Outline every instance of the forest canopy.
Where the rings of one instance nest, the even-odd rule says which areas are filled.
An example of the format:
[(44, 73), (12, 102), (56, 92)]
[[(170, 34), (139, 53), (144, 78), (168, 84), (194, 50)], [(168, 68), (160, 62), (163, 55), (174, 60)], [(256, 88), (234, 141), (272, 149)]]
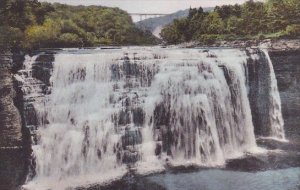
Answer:
[[(136, 28), (129, 14), (126, 12), (117, 8), (112, 8), (97, 6), (73, 6), (56, 3), (52, 4), (44, 2), (42, 3), (37, 0), (0, 0), (0, 50), (5, 49), (16, 49), (29, 50), (41, 48), (78, 47), (84, 47), (104, 45), (151, 45), (160, 42), (149, 32), (140, 30)], [(205, 12), (201, 7), (198, 9), (190, 9), (188, 17), (180, 19), (176, 19), (162, 30), (161, 35), (162, 39), (168, 44), (176, 44), (191, 41), (198, 41), (204, 44), (210, 44), (217, 40), (254, 39), (277, 38), (299, 38), (300, 34), (300, 0), (268, 0), (265, 2), (260, 2), (251, 0), (241, 5), (229, 5), (217, 6), (212, 12)]]
[(55, 3), (54, 5), (46, 2), (41, 3), (36, 0), (0, 0), (0, 49), (22, 49), (29, 50), (41, 48), (62, 47), (83, 47), (103, 45), (145, 45), (158, 43), (158, 41), (150, 32), (142, 31), (136, 28), (129, 14), (121, 9), (96, 6), (73, 6)]
[(243, 4), (217, 6), (212, 12), (204, 12), (202, 8), (196, 9), (190, 9), (188, 17), (181, 19), (176, 19), (169, 25), (162, 30), (161, 36), (164, 41), (169, 44), (175, 44), (192, 41), (198, 41), (204, 44), (209, 44), (214, 43), (215, 40), (232, 40), (239, 39), (243, 40), (254, 39), (277, 38), (299, 38), (300, 34), (300, 0), (268, 0), (264, 3), (251, 0)]

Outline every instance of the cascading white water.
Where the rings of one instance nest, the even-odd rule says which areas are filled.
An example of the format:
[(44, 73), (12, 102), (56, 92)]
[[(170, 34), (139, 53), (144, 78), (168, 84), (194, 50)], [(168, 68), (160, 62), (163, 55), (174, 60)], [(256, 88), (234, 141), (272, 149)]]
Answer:
[(270, 76), (271, 80), (270, 91), (270, 101), (271, 107), (270, 112), (271, 124), (271, 132), (270, 136), (276, 138), (285, 140), (284, 125), (284, 123), (281, 110), (281, 101), (278, 90), (277, 82), (274, 71), (272, 62), (268, 53), (267, 50), (263, 50), (264, 53), (267, 59), (268, 64), (270, 68)]
[[(226, 159), (255, 146), (255, 141), (250, 108), (246, 89), (245, 72), (242, 65), (246, 63), (245, 54), (242, 52), (234, 50), (228, 51), (215, 51), (217, 58), (207, 57), (208, 54), (200, 54), (196, 51), (187, 52), (179, 56), (188, 60), (171, 58), (174, 56), (178, 56), (179, 52), (168, 52), (167, 61), (160, 65), (160, 71), (155, 77), (153, 84), (150, 89), (150, 97), (157, 97), (155, 105), (161, 104), (163, 112), (167, 112), (170, 116), (158, 112), (159, 116), (153, 115), (160, 123), (153, 127), (164, 128), (158, 133), (168, 154), (172, 156), (175, 161), (180, 160), (179, 164), (184, 163), (184, 160), (189, 159), (193, 160), (196, 164), (209, 165), (224, 163)], [(231, 84), (227, 83), (224, 73), (226, 71)], [(160, 120), (164, 120), (169, 116), (171, 121), (161, 123)], [(164, 137), (168, 138), (170, 134), (174, 140), (163, 140)], [(228, 59), (229, 52), (236, 60)]]
[[(75, 52), (63, 51), (56, 54), (51, 80), (52, 90), (50, 95), (46, 95), (46, 102), (37, 115), (43, 118), (43, 122), (39, 122), (38, 134), (39, 138), (37, 145), (32, 147), (36, 165), (36, 177), (25, 186), (30, 189), (62, 189), (68, 187), (115, 179), (122, 176), (129, 171), (127, 167), (134, 168), (140, 173), (151, 172), (164, 169), (164, 165), (189, 165), (212, 166), (223, 165), (227, 159), (239, 156), (256, 148), (253, 124), (247, 91), (246, 70), (247, 59), (249, 58), (244, 51), (232, 49), (204, 51), (200, 49), (123, 48), (119, 50), (79, 50)], [(279, 118), (280, 102), (277, 98), (276, 89), (273, 85), (275, 108), (273, 116)]]
[(281, 110), (281, 105), (280, 98), (277, 86), (277, 83), (272, 63), (267, 51), (268, 50), (258, 50), (253, 52), (246, 52), (250, 57), (248, 61), (246, 69), (247, 73), (248, 95), (250, 103), (253, 123), (255, 128), (255, 135), (261, 138), (270, 138), (285, 141), (285, 137), (283, 125), (283, 120)]
[(40, 117), (36, 117), (36, 112), (38, 112), (38, 110), (44, 111), (44, 97), (43, 93), (46, 89), (44, 88), (45, 84), (41, 81), (33, 77), (32, 70), (33, 65), (36, 61), (39, 55), (36, 55), (31, 57), (27, 55), (26, 57), (25, 55), (25, 60), (22, 69), (17, 72), (19, 73), (15, 75), (15, 78), (18, 82), (21, 88), (22, 94), (23, 94), (24, 106), (24, 111), (25, 123), (28, 128), (32, 131), (36, 130), (37, 128), (36, 123), (43, 123), (36, 120), (43, 119)]

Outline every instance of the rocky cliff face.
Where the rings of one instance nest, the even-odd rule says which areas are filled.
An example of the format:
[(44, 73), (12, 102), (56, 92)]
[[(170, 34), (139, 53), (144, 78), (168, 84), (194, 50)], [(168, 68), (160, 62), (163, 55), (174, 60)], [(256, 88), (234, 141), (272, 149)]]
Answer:
[(269, 53), (272, 60), (277, 80), (282, 104), (282, 111), (284, 119), (285, 125), (285, 130), (287, 138), (293, 141), (300, 141), (300, 49), (296, 50), (272, 51)]
[(21, 146), (22, 144), (21, 121), (21, 117), (16, 107), (14, 106), (13, 99), (15, 96), (15, 92), (13, 87), (12, 74), (11, 70), (12, 68), (12, 63), (11, 54), (7, 53), (1, 55), (0, 60), (1, 60), (0, 69), (0, 127), (0, 147), (10, 147)]
[(27, 165), (29, 150), (23, 134), (27, 134), (22, 130), (22, 118), (17, 108), (14, 104), (14, 101), (17, 96), (14, 89), (13, 78), (13, 72), (14, 68), (12, 62), (12, 54), (8, 53), (2, 53), (0, 56), (0, 190), (13, 189), (17, 189), (19, 185), (23, 183), (25, 179), (27, 170)]

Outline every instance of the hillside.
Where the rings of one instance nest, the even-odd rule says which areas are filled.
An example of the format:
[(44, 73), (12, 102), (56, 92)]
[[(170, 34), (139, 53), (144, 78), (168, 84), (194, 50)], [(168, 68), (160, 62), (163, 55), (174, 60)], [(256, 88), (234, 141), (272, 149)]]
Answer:
[(262, 40), (268, 38), (276, 39), (281, 38), (300, 38), (300, 0), (268, 0), (264, 2), (250, 0), (241, 5), (224, 5), (220, 7), (216, 6), (214, 10), (209, 13), (205, 12), (201, 7), (198, 9), (191, 9), (188, 16), (184, 18), (175, 20), (161, 31), (161, 38), (168, 44), (175, 44), (194, 41), (199, 42), (205, 45), (211, 45), (217, 40), (248, 40), (253, 39)]
[[(156, 37), (159, 37), (159, 34), (162, 28), (167, 25), (173, 22), (174, 19), (180, 19), (188, 16), (189, 12), (189, 9), (185, 9), (187, 10), (181, 10), (176, 12), (169, 15), (153, 18), (146, 19), (138, 22), (137, 21), (136, 25), (139, 29), (151, 31)], [(213, 8), (212, 7), (208, 7), (203, 9), (205, 10), (203, 11), (209, 12), (213, 10)]]
[(158, 41), (150, 32), (146, 32), (141, 30), (136, 27), (128, 13), (118, 8), (111, 8), (100, 6), (73, 6), (55, 3), (56, 4), (45, 3), (41, 3), (37, 1), (29, 0), (5, 0), (0, 2), (0, 49), (24, 49), (29, 50), (33, 49), (55, 47), (55, 48), (64, 47), (81, 47), (105, 45), (143, 45), (154, 44)]

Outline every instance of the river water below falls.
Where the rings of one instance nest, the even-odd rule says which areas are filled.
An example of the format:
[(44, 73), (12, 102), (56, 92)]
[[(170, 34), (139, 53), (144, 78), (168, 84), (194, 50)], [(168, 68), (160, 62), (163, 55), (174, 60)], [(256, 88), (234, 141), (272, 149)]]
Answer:
[(197, 172), (181, 173), (171, 173), (159, 174), (146, 177), (137, 178), (133, 178), (114, 183), (112, 185), (104, 187), (91, 187), (85, 189), (92, 190), (100, 189), (103, 190), (256, 190), (260, 189), (267, 190), (299, 190), (300, 186), (300, 168), (290, 168), (288, 169), (272, 170), (257, 172), (243, 172), (214, 169), (210, 169)]
[[(23, 68), (16, 77), (23, 94), (25, 122), (31, 131), (33, 140), (32, 170), (25, 187), (29, 189), (62, 189), (90, 183), (100, 183), (119, 179), (127, 173), (146, 174), (163, 171), (167, 168), (191, 165), (199, 167), (217, 167), (224, 166), (227, 160), (265, 151), (257, 146), (255, 137), (272, 138), (285, 141), (280, 99), (273, 67), (267, 51), (257, 50), (217, 49), (206, 50), (202, 49), (168, 49), (144, 47), (130, 47), (132, 48), (86, 50), (68, 49), (49, 54), (45, 52), (31, 57), (27, 56)], [(159, 178), (149, 177), (160, 183)], [(165, 189), (177, 189), (167, 185)], [(178, 186), (185, 185), (178, 180)], [(211, 173), (217, 177), (219, 173)], [(202, 173), (194, 175), (201, 177)]]

